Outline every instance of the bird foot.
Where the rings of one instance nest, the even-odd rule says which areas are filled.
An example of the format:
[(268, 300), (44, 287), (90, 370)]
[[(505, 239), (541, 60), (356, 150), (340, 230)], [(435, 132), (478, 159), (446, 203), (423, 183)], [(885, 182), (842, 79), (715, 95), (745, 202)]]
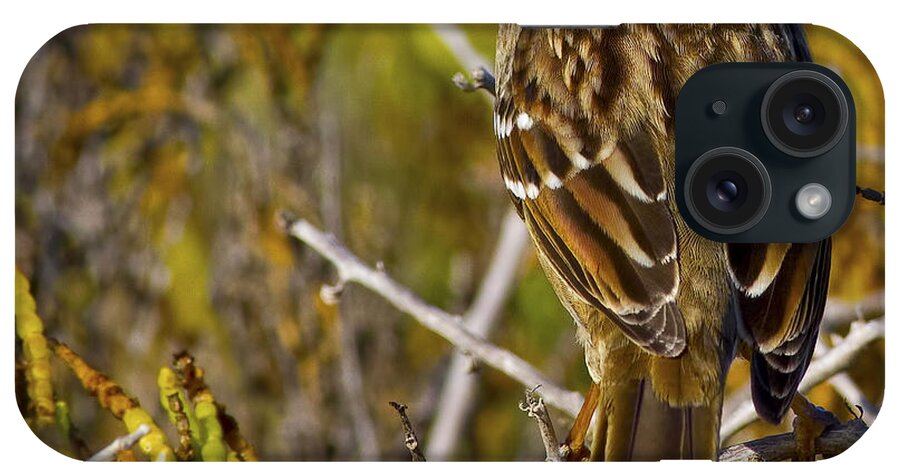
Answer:
[(579, 412), (573, 425), (560, 449), (560, 457), (565, 461), (588, 461), (591, 455), (591, 451), (585, 444), (585, 440), (587, 432), (590, 426), (591, 420), (600, 398), (600, 389), (596, 384), (592, 384), (589, 389), (582, 407)]
[(563, 461), (590, 461), (591, 452), (583, 443), (583, 442), (574, 447), (568, 440), (560, 446), (560, 456)]
[(793, 422), (793, 428), (797, 454), (797, 460), (804, 461), (814, 461), (816, 457), (816, 440), (831, 426), (841, 424), (835, 415), (821, 407), (814, 405), (801, 394), (797, 393), (791, 403), (791, 407), (795, 415)]

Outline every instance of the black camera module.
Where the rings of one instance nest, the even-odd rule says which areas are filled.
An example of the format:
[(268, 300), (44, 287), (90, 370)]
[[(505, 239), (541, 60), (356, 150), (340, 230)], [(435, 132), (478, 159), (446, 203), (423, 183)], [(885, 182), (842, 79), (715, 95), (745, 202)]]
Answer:
[(856, 190), (856, 109), (851, 91), (838, 74), (820, 65), (803, 62), (767, 63), (726, 63), (707, 66), (690, 77), (680, 90), (675, 107), (675, 201), (685, 224), (700, 236), (715, 241), (729, 243), (806, 243), (818, 241), (835, 232), (852, 211)]
[(771, 84), (763, 98), (761, 116), (763, 128), (770, 141), (780, 150), (792, 156), (806, 158), (818, 156), (830, 150), (843, 136), (847, 128), (849, 114), (847, 101), (842, 91), (833, 80), (819, 72), (810, 70), (798, 70), (783, 75)]
[(713, 232), (721, 234), (733, 234), (742, 232), (754, 226), (765, 214), (770, 202), (772, 191), (769, 176), (763, 164), (753, 155), (742, 149), (731, 147), (722, 147), (706, 151), (692, 165), (686, 175), (684, 188), (685, 192), (685, 202), (689, 212), (699, 224)]

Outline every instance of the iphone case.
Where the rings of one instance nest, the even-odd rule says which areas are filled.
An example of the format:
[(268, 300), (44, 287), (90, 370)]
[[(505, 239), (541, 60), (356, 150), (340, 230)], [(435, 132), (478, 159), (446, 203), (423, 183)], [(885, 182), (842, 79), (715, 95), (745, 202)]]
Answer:
[[(829, 458), (853, 445), (877, 416), (884, 395), (884, 100), (877, 74), (853, 43), (828, 28), (809, 25), (625, 25), (594, 29), (472, 25), (87, 25), (62, 31), (35, 54), (22, 75), (16, 96), (15, 206), (16, 210), (15, 388), (19, 409), (30, 429), (52, 450), (77, 459), (210, 461), (307, 460), (632, 460), (703, 459), (769, 461)], [(728, 245), (699, 238), (677, 215), (674, 193), (674, 107), (680, 88), (692, 74), (710, 63), (811, 61), (835, 71), (849, 86), (856, 106), (857, 198), (849, 220), (830, 238), (817, 243)]]

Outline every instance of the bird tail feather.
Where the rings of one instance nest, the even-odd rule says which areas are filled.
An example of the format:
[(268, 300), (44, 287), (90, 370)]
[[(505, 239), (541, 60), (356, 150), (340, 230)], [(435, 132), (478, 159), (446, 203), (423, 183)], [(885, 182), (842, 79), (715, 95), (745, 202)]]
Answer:
[(693, 406), (673, 407), (656, 397), (648, 380), (635, 380), (609, 388), (605, 388), (599, 405), (592, 448), (592, 458), (597, 460), (616, 461), (649, 461), (695, 459), (716, 459), (719, 446), (719, 431), (722, 401), (721, 396), (710, 406)]

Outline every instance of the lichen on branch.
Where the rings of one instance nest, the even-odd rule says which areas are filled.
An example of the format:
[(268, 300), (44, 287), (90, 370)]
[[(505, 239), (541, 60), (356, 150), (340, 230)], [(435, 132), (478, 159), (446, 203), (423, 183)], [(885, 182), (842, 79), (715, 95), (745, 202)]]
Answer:
[(16, 336), (21, 340), (24, 359), (25, 377), (27, 385), (26, 391), (29, 399), (30, 418), (38, 426), (53, 424), (55, 420), (55, 408), (51, 378), (50, 351), (44, 333), (43, 323), (36, 310), (36, 303), (30, 291), (30, 284), (28, 280), (17, 268), (15, 272), (15, 320)]
[(146, 435), (142, 436), (138, 442), (138, 446), (142, 454), (152, 461), (171, 461), (175, 459), (174, 452), (167, 442), (165, 435), (155, 423), (149, 413), (141, 407), (137, 400), (125, 393), (121, 386), (111, 379), (93, 368), (68, 346), (51, 339), (48, 341), (56, 356), (62, 360), (75, 375), (86, 390), (96, 397), (100, 406), (110, 411), (112, 415), (123, 422), (130, 434), (136, 432), (142, 424), (146, 424), (150, 430)]

